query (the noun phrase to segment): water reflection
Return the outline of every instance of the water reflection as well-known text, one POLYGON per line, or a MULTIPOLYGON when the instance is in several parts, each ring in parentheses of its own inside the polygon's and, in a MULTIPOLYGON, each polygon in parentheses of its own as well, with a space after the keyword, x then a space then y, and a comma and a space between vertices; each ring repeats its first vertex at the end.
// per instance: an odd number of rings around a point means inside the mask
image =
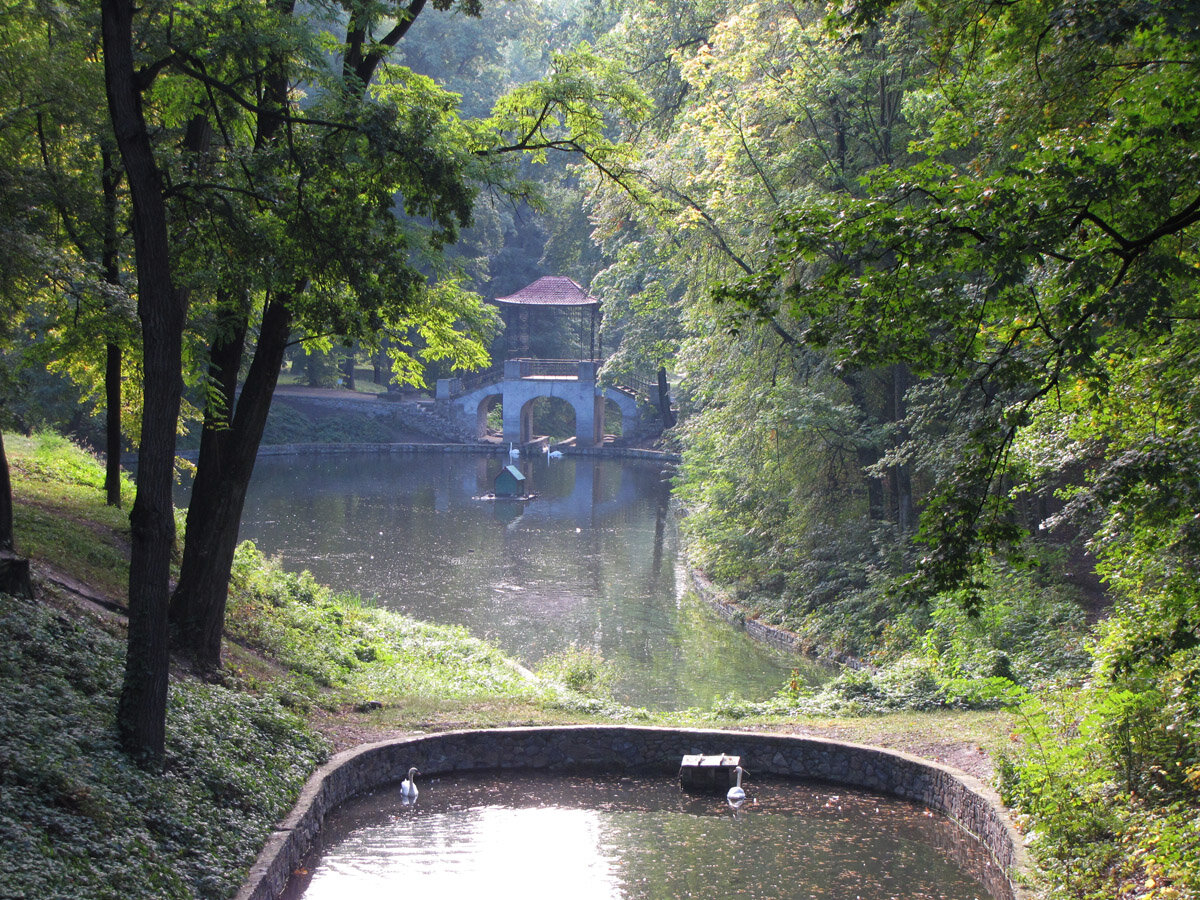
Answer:
POLYGON ((731 811, 722 796, 686 795, 672 781, 610 777, 564 778, 525 773, 499 784, 486 776, 459 776, 429 783, 416 808, 401 809, 397 792, 386 791, 345 806, 327 823, 322 843, 284 895, 289 900, 394 897, 399 888, 412 895, 446 898, 489 896, 509 888, 526 898, 653 898, 822 898, 826 900, 960 900, 1006 897, 1005 881, 982 848, 948 820, 914 804, 842 788, 782 781, 751 782, 745 807, 731 811))
MULTIPOLYGON (((660 463, 571 457, 548 461, 542 456, 519 462, 535 501, 480 500, 492 493, 495 476, 509 461, 507 454, 341 454, 332 456, 267 457, 257 463, 240 536, 254 540, 267 554, 280 554, 290 568, 309 568, 324 584, 378 598, 385 605, 428 621, 464 625, 473 633, 492 640, 528 665, 572 644, 596 648, 619 669, 615 693, 622 701, 654 708, 707 707, 715 697, 736 693, 751 700, 768 697, 786 682, 796 659, 750 640, 683 591, 678 565, 678 538, 670 505, 669 475, 660 463)), ((813 665, 805 677, 822 677, 813 665)))

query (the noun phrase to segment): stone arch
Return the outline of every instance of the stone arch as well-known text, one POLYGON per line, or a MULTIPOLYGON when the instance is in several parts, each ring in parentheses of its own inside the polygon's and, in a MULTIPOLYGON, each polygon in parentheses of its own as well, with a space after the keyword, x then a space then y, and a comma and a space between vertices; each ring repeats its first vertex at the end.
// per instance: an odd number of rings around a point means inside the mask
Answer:
POLYGON ((544 426, 539 428, 538 424, 535 420, 534 409, 538 406, 554 405, 560 409, 570 409, 572 416, 570 433, 575 434, 580 418, 580 412, 577 403, 568 398, 557 396, 552 393, 544 393, 530 398, 521 406, 521 443, 532 441, 537 430, 545 430, 544 426))
POLYGON ((497 385, 495 392, 482 395, 477 402, 475 419, 476 437, 485 437, 487 433, 487 424, 488 416, 495 407, 503 403, 503 396, 497 385))
POLYGON ((629 438, 636 430, 640 415, 637 399, 633 394, 627 391, 611 387, 603 389, 603 397, 606 406, 609 401, 620 411, 622 435, 629 438))

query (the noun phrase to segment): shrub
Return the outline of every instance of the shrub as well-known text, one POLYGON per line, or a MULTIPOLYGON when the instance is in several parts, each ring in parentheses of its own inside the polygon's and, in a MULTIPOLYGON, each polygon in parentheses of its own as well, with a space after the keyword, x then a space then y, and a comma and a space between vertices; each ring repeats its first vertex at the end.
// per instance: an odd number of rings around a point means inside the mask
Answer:
POLYGON ((597 649, 580 647, 573 643, 570 647, 550 655, 543 659, 537 670, 540 677, 560 683, 572 690, 589 697, 607 699, 611 697, 611 688, 615 673, 613 665, 604 659, 597 649))

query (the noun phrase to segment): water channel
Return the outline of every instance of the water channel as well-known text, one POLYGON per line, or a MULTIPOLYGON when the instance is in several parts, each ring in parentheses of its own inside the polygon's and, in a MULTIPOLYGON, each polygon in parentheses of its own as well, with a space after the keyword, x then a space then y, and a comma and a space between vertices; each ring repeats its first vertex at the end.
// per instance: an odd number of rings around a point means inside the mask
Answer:
POLYGON ((493 492, 494 478, 510 460, 505 450, 490 454, 433 453, 300 455, 262 458, 257 462, 240 533, 294 570, 305 568, 334 590, 354 592, 424 621, 463 625, 532 668, 547 655, 575 644, 596 649, 618 669, 614 695, 622 702, 654 709, 707 708, 714 699, 735 694, 746 699, 766 699, 786 683, 794 666, 811 682, 824 676, 819 666, 760 644, 727 623, 686 589, 670 492, 670 469, 657 461, 567 457, 550 460, 541 455, 516 461, 535 500, 523 501, 482 499, 493 492))
MULTIPOLYGON (((572 643, 596 648, 618 667, 617 697, 627 703, 661 709, 708 705, 719 696, 766 697, 780 688, 799 664, 811 681, 823 676, 815 667, 758 643, 722 620, 685 588, 667 470, 660 462, 571 457, 517 461, 535 499, 523 502, 487 498, 508 454, 344 454, 265 457, 256 466, 241 533, 293 569, 305 568, 336 590, 353 591, 422 620, 463 625, 528 665, 572 643)), ((524 899, 635 900, 682 897, 850 900, 1006 900, 1006 884, 985 851, 949 820, 914 804, 844 788, 752 777, 746 805, 734 811, 721 796, 687 794, 673 779, 566 776, 507 771, 502 774, 461 774, 422 781, 420 801, 405 805, 394 787, 358 798, 335 810, 284 895, 289 900, 394 897, 470 898, 511 893, 524 899)))
POLYGON ((723 797, 685 794, 674 781, 617 777, 558 777, 528 773, 507 773, 502 777, 462 775, 424 783, 416 805, 403 804, 395 788, 352 801, 329 817, 318 845, 290 883, 284 900, 325 900, 352 896, 359 900, 412 896, 451 900, 501 895, 533 900, 570 896, 576 900, 609 900, 742 898, 824 900, 972 900, 1009 897, 1006 883, 984 850, 948 820, 917 805, 864 792, 816 784, 763 780, 747 784, 749 801, 739 810, 730 809, 723 797))

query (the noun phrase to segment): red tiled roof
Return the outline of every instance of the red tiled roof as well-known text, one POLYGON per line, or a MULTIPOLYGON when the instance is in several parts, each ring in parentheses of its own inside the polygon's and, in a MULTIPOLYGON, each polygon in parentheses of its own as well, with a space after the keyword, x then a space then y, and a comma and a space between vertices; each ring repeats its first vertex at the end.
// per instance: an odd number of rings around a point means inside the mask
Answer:
POLYGON ((585 293, 581 287, 571 278, 560 276, 545 276, 509 296, 496 298, 496 302, 503 303, 550 306, 582 306, 597 305, 599 301, 585 293))

